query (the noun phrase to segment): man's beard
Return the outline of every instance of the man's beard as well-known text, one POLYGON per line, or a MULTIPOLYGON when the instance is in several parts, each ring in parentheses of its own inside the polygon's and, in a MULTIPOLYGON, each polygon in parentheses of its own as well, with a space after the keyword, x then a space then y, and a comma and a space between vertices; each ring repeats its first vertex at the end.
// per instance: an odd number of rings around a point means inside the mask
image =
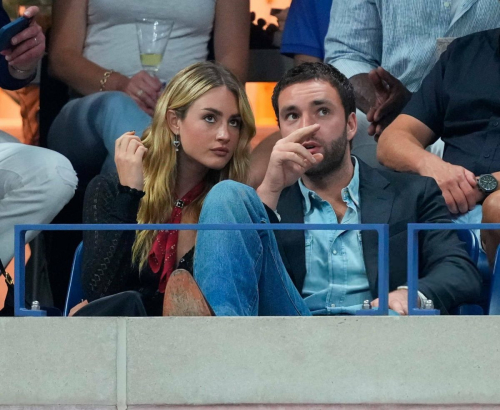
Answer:
POLYGON ((347 137, 347 127, 345 127, 341 137, 332 141, 329 147, 326 147, 323 154, 324 158, 319 164, 309 169, 305 174, 309 178, 315 179, 319 177, 323 177, 329 175, 340 168, 344 159, 348 142, 347 137))

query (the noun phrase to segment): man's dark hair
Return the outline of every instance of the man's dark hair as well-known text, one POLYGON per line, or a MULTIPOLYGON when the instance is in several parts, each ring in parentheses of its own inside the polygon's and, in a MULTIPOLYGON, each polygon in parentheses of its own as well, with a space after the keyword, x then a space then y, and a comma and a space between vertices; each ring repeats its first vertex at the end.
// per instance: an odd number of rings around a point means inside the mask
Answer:
POLYGON ((275 87, 272 96, 272 104, 279 124, 279 114, 278 99, 281 92, 287 87, 294 84, 314 80, 319 80, 327 82, 336 89, 339 94, 345 113, 346 120, 351 113, 356 111, 355 99, 353 87, 345 75, 331 65, 320 62, 306 62, 287 71, 275 87))

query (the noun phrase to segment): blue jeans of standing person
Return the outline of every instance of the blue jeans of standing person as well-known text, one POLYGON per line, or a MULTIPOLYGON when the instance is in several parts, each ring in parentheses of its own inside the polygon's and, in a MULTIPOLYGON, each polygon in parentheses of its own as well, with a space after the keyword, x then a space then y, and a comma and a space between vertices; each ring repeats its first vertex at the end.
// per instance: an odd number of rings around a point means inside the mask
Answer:
MULTIPOLYGON (((198 230, 194 263, 194 276, 203 293, 217 316, 311 316, 310 311, 288 275, 281 258, 273 231, 269 230, 214 230, 206 231, 198 230)), ((246 223, 265 224, 269 223, 267 213, 255 190, 245 185, 232 181, 223 181, 215 186, 206 197, 199 220, 199 224, 225 224, 246 223)))
POLYGON ((151 117, 140 109, 133 99, 125 93, 108 91, 96 93, 70 101, 62 109, 51 126, 48 137, 48 147, 62 154, 68 158, 76 171, 79 178, 79 188, 85 188, 92 178, 101 172, 108 172, 115 169, 114 158, 115 141, 125 132, 134 130, 139 137, 151 122, 151 117))

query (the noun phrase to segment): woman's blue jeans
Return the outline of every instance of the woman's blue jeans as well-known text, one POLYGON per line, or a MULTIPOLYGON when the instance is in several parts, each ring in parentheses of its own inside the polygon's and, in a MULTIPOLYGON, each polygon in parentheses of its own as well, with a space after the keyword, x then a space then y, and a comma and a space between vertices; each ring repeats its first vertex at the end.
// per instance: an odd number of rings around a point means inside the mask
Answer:
MULTIPOLYGON (((195 279, 217 316, 284 316, 311 315, 310 311, 288 275, 281 258, 273 231, 267 230, 213 230, 207 231, 199 230, 197 237, 194 265, 195 279)), ((232 181, 223 181, 215 186, 206 197, 200 217, 199 224, 229 224, 246 223, 265 224, 269 223, 267 213, 255 190, 245 185, 232 181)))

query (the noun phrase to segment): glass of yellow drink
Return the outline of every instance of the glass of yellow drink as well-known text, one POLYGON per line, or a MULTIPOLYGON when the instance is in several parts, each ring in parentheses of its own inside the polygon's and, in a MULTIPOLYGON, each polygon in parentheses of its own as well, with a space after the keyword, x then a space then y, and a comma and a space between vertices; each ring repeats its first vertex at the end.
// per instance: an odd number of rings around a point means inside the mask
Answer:
POLYGON ((142 67, 153 77, 158 70, 162 61, 163 57, 173 26, 173 21, 165 20, 142 18, 137 20, 136 19, 136 24, 140 56, 142 67))

